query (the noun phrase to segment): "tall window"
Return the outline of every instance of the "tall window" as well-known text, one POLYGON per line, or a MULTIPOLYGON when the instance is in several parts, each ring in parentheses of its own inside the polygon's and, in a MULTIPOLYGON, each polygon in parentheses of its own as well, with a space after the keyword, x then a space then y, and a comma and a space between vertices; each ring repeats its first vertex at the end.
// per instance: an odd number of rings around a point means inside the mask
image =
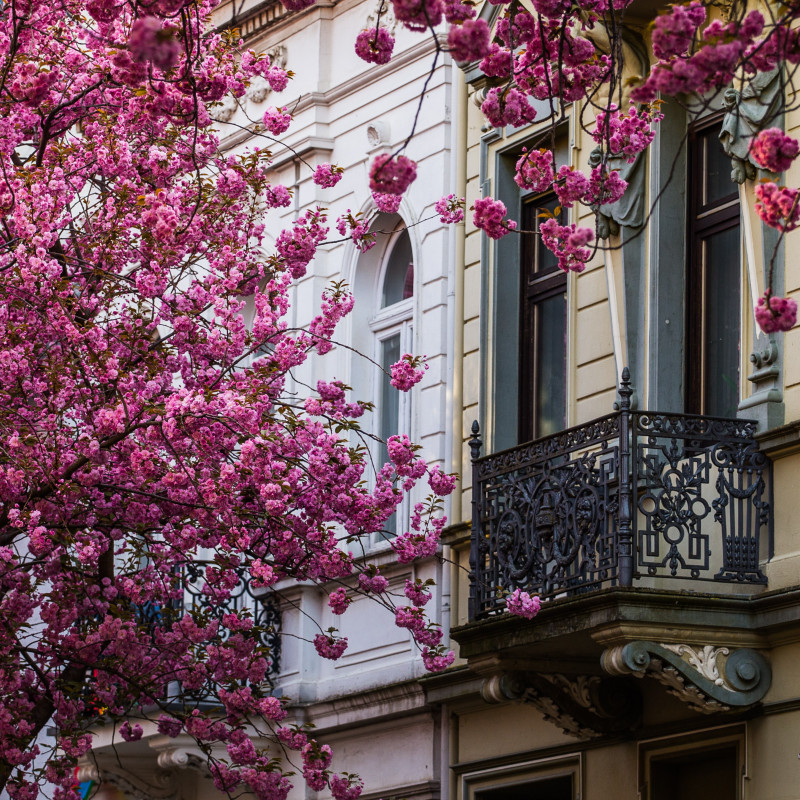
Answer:
POLYGON ((695 126, 690 135, 688 171, 689 213, 688 225, 689 243, 686 368, 687 376, 687 412, 715 416, 736 417, 740 388, 741 292, 741 268, 738 188, 730 179, 730 159, 724 154, 719 140, 720 122, 695 126))
POLYGON ((521 442, 549 435, 566 427, 566 338, 567 331, 566 274, 558 268, 555 256, 544 246, 538 233, 540 224, 557 209, 558 201, 553 193, 524 202, 522 210, 523 230, 535 232, 523 235, 521 260, 520 345, 519 400, 518 436, 521 442))
MULTIPOLYGON (((414 269, 410 237, 407 230, 403 228, 390 241, 386 251, 380 281, 380 309, 370 322, 375 342, 374 358, 381 368, 375 400, 376 404, 377 433, 384 441, 391 435, 404 433, 411 436, 411 398, 409 393, 401 393, 391 386, 389 373, 391 365, 399 360, 404 353, 412 352, 414 275, 414 269)), ((393 537, 398 533, 397 513, 386 522, 385 538, 393 537)), ((383 445, 377 463, 378 467, 383 466, 389 458, 383 445)), ((401 507, 400 513, 407 513, 407 509, 401 507)))

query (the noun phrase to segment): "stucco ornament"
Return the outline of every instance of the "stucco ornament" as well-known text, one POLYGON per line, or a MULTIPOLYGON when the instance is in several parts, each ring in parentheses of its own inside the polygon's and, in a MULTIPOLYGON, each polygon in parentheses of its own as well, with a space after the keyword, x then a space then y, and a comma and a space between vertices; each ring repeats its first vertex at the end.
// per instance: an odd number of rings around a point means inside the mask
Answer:
POLYGON ((238 106, 236 98, 231 94, 226 94, 215 108, 212 110, 211 115, 214 120, 218 122, 228 122, 234 115, 238 106))
POLYGON ((724 102, 727 112, 724 117, 719 138, 724 151, 731 159, 732 165, 731 180, 738 184, 756 178, 758 166, 753 160, 750 153, 751 140, 760 130, 773 124, 779 112, 782 100, 782 85, 779 68, 770 71, 757 73, 741 91, 734 88, 727 89, 724 95, 724 102))
MULTIPOLYGON (((262 75, 256 75, 251 78, 250 85, 247 91, 247 97, 249 101, 256 105, 264 102, 272 92, 272 88, 267 80, 262 75)), ((277 45, 266 52, 269 58, 270 66, 285 69, 287 61, 287 51, 286 47, 282 45, 277 45)))
POLYGON ((601 665, 608 674, 616 676, 632 675, 638 677, 648 676, 663 684, 669 693, 679 698, 695 711, 708 714, 726 710, 747 708, 762 700, 771 685, 771 669, 769 663, 761 653, 748 648, 736 649, 711 645, 677 644, 660 644, 649 641, 636 641, 607 649, 601 657, 601 665))

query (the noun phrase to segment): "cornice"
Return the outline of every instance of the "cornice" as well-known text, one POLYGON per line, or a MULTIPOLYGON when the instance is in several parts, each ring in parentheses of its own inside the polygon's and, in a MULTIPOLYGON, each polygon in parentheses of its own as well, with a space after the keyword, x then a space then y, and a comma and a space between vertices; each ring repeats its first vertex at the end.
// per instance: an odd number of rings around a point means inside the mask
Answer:
POLYGON ((758 434, 756 437, 761 451, 765 453, 773 460, 800 453, 800 419, 791 422, 758 434))
POLYGON ((302 711, 302 717, 314 720, 317 731, 334 728, 338 731, 372 725, 396 719, 409 719, 416 714, 429 713, 430 709, 423 688, 416 679, 371 689, 352 692, 337 697, 315 702, 290 704, 289 710, 302 711))
MULTIPOLYGON (((339 0, 319 0, 315 4, 304 9, 293 11, 288 9, 278 0, 263 0, 240 16, 234 14, 218 24, 217 29, 224 30, 237 29, 244 42, 248 44, 259 37, 282 29, 300 19, 309 17, 322 16, 321 10, 335 7, 339 0)), ((235 9, 235 0, 229 5, 235 9)))
MULTIPOLYGON (((325 92, 312 92, 301 96, 296 102, 291 104, 292 113, 296 115, 313 107, 329 107, 406 67, 411 64, 429 55, 435 51, 435 46, 432 38, 425 38, 423 41, 397 54, 387 65, 373 65, 347 81, 339 84, 325 92)), ((446 36, 437 33, 437 39, 440 45, 446 44, 446 36)), ((447 60, 444 60, 439 68, 447 66, 447 60)), ((444 59, 450 59, 446 54, 444 59)))
POLYGON ((557 639, 578 634, 596 632, 623 624, 695 631, 699 635, 710 635, 718 639, 720 630, 738 631, 738 636, 757 635, 764 643, 800 641, 800 587, 796 586, 763 593, 755 597, 729 596, 636 588, 628 589, 613 588, 575 597, 546 602, 535 620, 527 622, 515 616, 505 614, 453 628, 452 636, 460 644, 462 657, 473 657, 516 649, 523 651, 554 644, 557 639))

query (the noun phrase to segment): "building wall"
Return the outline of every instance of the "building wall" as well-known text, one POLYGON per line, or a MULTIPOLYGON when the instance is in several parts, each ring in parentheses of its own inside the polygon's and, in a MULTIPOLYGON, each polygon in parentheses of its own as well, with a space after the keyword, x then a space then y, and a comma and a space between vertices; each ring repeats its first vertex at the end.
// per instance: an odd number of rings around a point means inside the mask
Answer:
MULTIPOLYGON (((699 714, 647 676, 638 681, 645 708, 640 728, 619 736, 580 737, 564 733, 542 709, 521 698, 491 704, 492 680, 502 674, 569 675, 579 671, 580 654, 567 648, 556 657, 554 644, 535 631, 547 624, 557 638, 580 624, 563 616, 550 624, 546 606, 536 619, 500 626, 499 617, 469 621, 472 484, 469 443, 473 419, 480 422, 484 454, 496 453, 510 444, 499 428, 515 422, 496 408, 512 408, 507 385, 492 378, 504 347, 496 338, 515 330, 515 320, 496 319, 499 273, 515 270, 513 234, 493 243, 466 218, 465 235, 463 324, 464 372, 460 403, 463 475, 460 514, 449 535, 453 553, 453 621, 461 647, 460 672, 428 683, 429 696, 442 703, 450 717, 451 800, 492 800, 496 797, 555 797, 542 782, 560 774, 574 775, 572 798, 646 800, 652 764, 703 753, 720 742, 736 749, 736 800, 800 799, 800 762, 792 745, 800 728, 800 685, 794 665, 800 644, 800 616, 794 591, 800 574, 800 532, 794 502, 800 474, 800 327, 773 338, 779 370, 772 407, 763 402, 764 380, 747 380, 759 367, 749 354, 765 352, 771 342, 755 328, 752 311, 775 242, 750 210, 756 235, 755 264, 748 264, 746 242, 742 240, 741 276, 742 308, 740 417, 759 419, 759 446, 772 463, 772 549, 762 551, 762 567, 769 584, 745 590, 781 607, 780 622, 742 620, 742 628, 772 665, 772 684, 760 703, 744 712, 699 714), (480 656, 464 656, 480 646, 480 656)), ((619 253, 594 258, 583 273, 568 277, 567 425, 579 425, 612 411, 621 366, 631 366, 639 410, 683 411, 685 350, 684 338, 687 181, 685 159, 678 149, 686 132, 687 114, 668 102, 665 119, 649 152, 645 190, 649 209, 672 170, 677 177, 663 194, 640 244, 642 275, 637 289, 620 283, 619 253)), ((465 183, 468 208, 481 195, 497 196, 503 180, 498 173, 499 154, 531 139, 540 126, 500 130, 490 129, 479 110, 482 81, 475 64, 465 68, 470 98, 462 121, 468 134, 465 183)), ((775 293, 800 300, 800 265, 793 256, 800 234, 792 232, 777 252, 775 293)), ((725 635, 710 612, 708 617, 648 634, 710 640, 725 635)), ((566 162, 582 168, 594 143, 569 121, 566 162)), ((794 108, 785 114, 785 131, 800 139, 800 112, 794 108)), ((706 584, 679 588, 724 595, 731 588, 706 584)), ((569 220, 594 227, 591 212, 581 207, 569 220)), ((786 186, 800 185, 800 164, 783 177, 786 186)), ((657 579, 644 583, 651 592, 669 589, 657 579)), ((686 594, 675 592, 674 608, 688 606, 686 594)), ((704 796, 722 797, 722 787, 711 787, 704 796)), ((741 195, 752 201, 752 180, 741 195)))

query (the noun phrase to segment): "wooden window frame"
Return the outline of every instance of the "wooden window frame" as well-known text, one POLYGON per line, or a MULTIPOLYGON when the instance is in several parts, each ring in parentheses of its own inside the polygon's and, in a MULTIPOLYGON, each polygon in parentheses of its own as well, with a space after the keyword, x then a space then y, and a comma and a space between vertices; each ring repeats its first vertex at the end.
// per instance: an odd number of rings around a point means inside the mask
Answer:
MULTIPOLYGON (((520 251, 520 299, 518 409, 518 439, 520 443, 538 438, 542 435, 539 426, 536 410, 536 401, 541 377, 539 373, 536 322, 537 307, 544 301, 567 291, 567 274, 556 265, 539 273, 537 266, 542 246, 539 240, 540 210, 547 204, 556 200, 556 194, 552 193, 523 199, 521 219, 523 230, 535 232, 522 235, 520 251)), ((566 213, 562 210, 559 215, 559 222, 564 225, 566 213)), ((567 410, 565 406, 562 427, 566 427, 567 410)), ((565 313, 565 341, 567 334, 567 322, 565 313)), ((566 370, 562 380, 566 386, 566 370)), ((566 387, 564 393, 566 399, 566 387)))
MULTIPOLYGON (((716 115, 690 127, 688 146, 687 173, 687 257, 686 283, 687 293, 686 312, 685 377, 686 382, 685 409, 688 413, 706 414, 705 379, 705 350, 706 296, 704 254, 704 244, 712 235, 741 226, 738 187, 731 181, 731 193, 710 203, 706 203, 705 192, 706 163, 702 144, 704 135, 721 125, 722 115, 716 115)), ((741 288, 741 256, 740 252, 739 280, 741 288)), ((741 391, 741 368, 739 368, 739 388, 741 391)))

